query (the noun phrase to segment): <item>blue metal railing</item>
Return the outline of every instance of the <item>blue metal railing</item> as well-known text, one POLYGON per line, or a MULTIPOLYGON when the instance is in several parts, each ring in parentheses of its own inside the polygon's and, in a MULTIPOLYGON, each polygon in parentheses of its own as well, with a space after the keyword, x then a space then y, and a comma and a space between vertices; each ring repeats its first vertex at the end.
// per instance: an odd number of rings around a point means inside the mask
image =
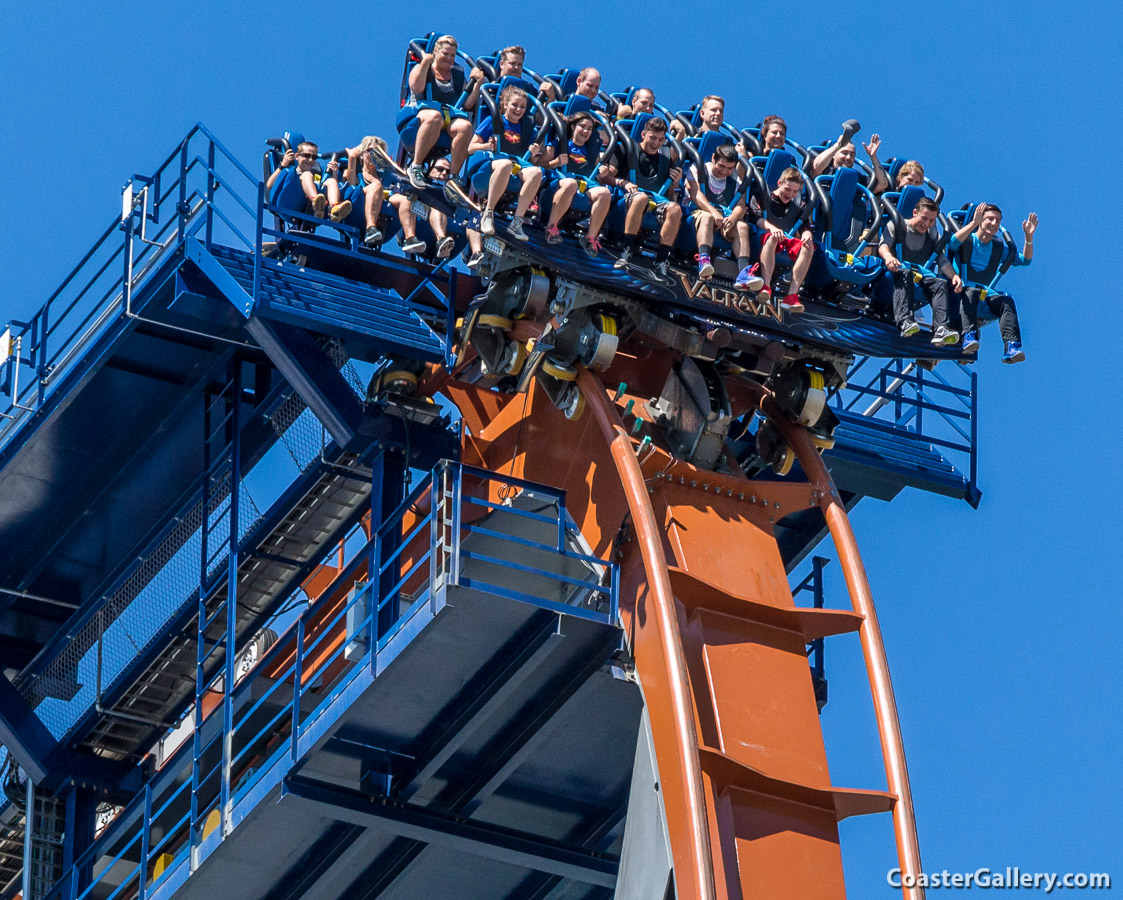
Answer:
POLYGON ((893 360, 878 367, 879 360, 867 356, 850 369, 848 386, 834 395, 832 403, 836 411, 862 417, 899 431, 903 430, 927 442, 945 454, 951 463, 965 473, 968 498, 978 498, 977 473, 977 374, 966 367, 946 366, 929 370, 913 360, 893 360))
POLYGON ((232 809, 266 777, 302 759, 343 709, 334 702, 362 678, 374 678, 378 657, 410 618, 428 605, 435 614, 442 593, 452 586, 472 587, 507 598, 608 623, 617 622, 619 573, 616 564, 584 553, 561 491, 446 460, 426 477, 390 517, 339 563, 335 579, 231 690, 231 702, 222 702, 224 687, 212 678, 207 695, 216 701, 211 715, 195 715, 194 728, 200 739, 187 738, 154 777, 64 875, 49 896, 54 900, 145 898, 155 884, 186 861, 192 871, 233 826, 232 809), (195 747, 201 747, 200 778, 191 779, 195 747), (229 765, 223 765, 223 745, 230 746, 229 765))

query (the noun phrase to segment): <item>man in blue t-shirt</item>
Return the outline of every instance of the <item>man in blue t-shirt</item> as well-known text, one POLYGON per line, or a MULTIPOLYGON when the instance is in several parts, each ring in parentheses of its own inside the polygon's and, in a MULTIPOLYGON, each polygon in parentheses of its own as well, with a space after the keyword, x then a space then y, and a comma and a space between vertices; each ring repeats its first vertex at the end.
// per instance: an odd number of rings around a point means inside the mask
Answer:
POLYGON ((953 263, 965 286, 959 306, 963 333, 963 350, 970 352, 978 349, 978 305, 981 299, 998 319, 1004 345, 1003 362, 1016 363, 1025 360, 1016 308, 1012 296, 989 289, 1003 264, 1009 256, 1009 266, 1029 266, 1033 256, 1034 235, 1038 225, 1037 213, 1031 213, 1022 224, 1025 237, 1023 251, 1017 254, 1016 248, 1001 239, 995 240, 1001 227, 1002 211, 994 204, 980 203, 969 221, 954 234, 948 245, 953 263))

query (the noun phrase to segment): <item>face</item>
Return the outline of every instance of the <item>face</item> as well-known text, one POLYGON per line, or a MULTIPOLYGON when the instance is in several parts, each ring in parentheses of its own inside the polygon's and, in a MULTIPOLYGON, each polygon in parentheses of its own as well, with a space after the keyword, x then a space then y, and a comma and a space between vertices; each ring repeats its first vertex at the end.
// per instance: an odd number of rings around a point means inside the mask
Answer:
POLYGON ((666 141, 667 135, 665 131, 661 132, 657 132, 644 129, 641 136, 641 145, 645 152, 650 153, 656 153, 662 148, 666 141))
POLYGON ((507 119, 513 122, 520 121, 527 109, 527 98, 521 94, 517 94, 510 97, 507 102, 504 114, 507 119))
POLYGON ((449 43, 439 45, 435 50, 434 55, 435 61, 438 66, 443 69, 451 68, 455 61, 456 57, 457 45, 449 43))
POLYGON ((773 122, 767 127, 762 136, 765 150, 778 149, 783 147, 786 137, 786 129, 783 125, 773 122))
POLYGON ((715 130, 720 127, 723 121, 723 114, 724 110, 723 106, 719 101, 713 100, 709 100, 702 104, 700 112, 700 116, 703 126, 711 130, 715 130))
POLYGON ((654 95, 650 90, 642 89, 633 93, 632 105, 634 112, 640 112, 653 113, 655 100, 654 95))
POLYGON ((898 177, 898 187, 911 186, 923 186, 923 176, 918 172, 913 170, 906 173, 902 172, 898 177))
POLYGON ((856 159, 856 151, 853 144, 847 144, 841 148, 834 154, 833 163, 836 168, 852 168, 856 159))
POLYGON ((978 229, 981 234, 992 237, 997 233, 1001 224, 1001 215, 997 212, 993 210, 989 210, 984 215, 978 229))
POLYGON ((786 203, 790 202, 801 193, 802 183, 799 181, 791 180, 779 183, 777 188, 776 193, 782 202, 786 203))
POLYGON ((711 171, 713 176, 717 179, 727 178, 732 174, 736 166, 736 162, 715 158, 711 161, 711 171))
POLYGON ((501 58, 499 70, 500 77, 506 76, 521 77, 523 72, 523 68, 524 58, 516 54, 510 53, 501 58))
POLYGON ((574 142, 580 145, 584 145, 589 139, 593 132, 593 122, 588 119, 582 119, 574 125, 574 142))
POLYGON ((430 176, 435 179, 440 180, 447 180, 451 173, 451 168, 450 163, 447 158, 442 158, 433 163, 430 170, 430 176))
POLYGON ((598 70, 592 70, 585 79, 579 76, 576 88, 576 93, 591 99, 596 98, 601 85, 601 76, 598 70))
POLYGON ((314 167, 318 154, 318 149, 315 145, 303 144, 297 148, 295 152, 298 161, 299 169, 304 170, 314 167))
POLYGON ((933 227, 937 219, 937 212, 928 209, 917 210, 913 218, 913 226, 918 231, 926 232, 933 227))

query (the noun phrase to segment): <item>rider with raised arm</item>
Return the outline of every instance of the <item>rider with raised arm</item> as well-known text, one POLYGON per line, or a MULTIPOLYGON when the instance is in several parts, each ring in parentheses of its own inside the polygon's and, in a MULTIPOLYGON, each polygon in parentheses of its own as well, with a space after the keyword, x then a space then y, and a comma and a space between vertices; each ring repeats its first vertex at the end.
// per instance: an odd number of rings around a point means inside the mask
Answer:
POLYGON ((814 249, 811 221, 813 207, 810 201, 802 199, 803 177, 797 168, 789 167, 780 174, 776 188, 770 193, 766 210, 762 208, 757 198, 753 196, 750 206, 750 219, 761 231, 760 270, 764 285, 760 293, 771 297, 772 279, 775 271, 777 250, 784 252, 793 260, 791 282, 788 294, 781 301, 779 306, 793 313, 802 312, 804 308, 799 298, 799 293, 811 264, 814 249), (797 223, 800 227, 798 236, 788 236, 797 223))
MULTIPOLYGON (((389 149, 381 137, 367 136, 356 146, 347 149, 346 186, 344 190, 355 202, 362 201, 365 226, 363 242, 367 247, 375 247, 383 241, 383 233, 378 224, 385 195, 384 186, 376 166, 376 159, 380 156, 385 159, 389 157, 389 149)), ((402 250, 407 253, 422 253, 427 245, 416 236, 416 222, 410 199, 399 192, 392 192, 386 200, 395 212, 402 226, 402 250)))
POLYGON ((698 247, 698 278, 706 281, 715 273, 711 259, 714 236, 718 233, 732 244, 740 271, 736 281, 739 289, 751 289, 749 267, 749 228, 746 218, 746 205, 744 191, 736 175, 738 156, 733 144, 722 144, 715 149, 711 160, 703 165, 704 171, 696 172, 693 166, 687 166, 684 175, 690 215, 695 228, 698 247))
POLYGON ((625 208, 624 249, 614 265, 617 269, 626 269, 634 254, 638 254, 644 240, 641 230, 644 215, 652 201, 656 204, 654 212, 659 226, 659 242, 655 258, 656 272, 663 277, 669 276, 669 258, 682 221, 682 206, 674 200, 674 191, 682 176, 681 162, 673 148, 667 144, 668 125, 662 118, 652 117, 645 124, 636 147, 636 159, 631 161, 627 150, 619 144, 606 170, 606 177, 624 194, 622 202, 625 208))
POLYGON ((290 148, 285 151, 277 167, 270 175, 266 183, 266 192, 274 205, 285 205, 285 198, 303 196, 304 202, 297 207, 294 200, 289 200, 289 207, 298 212, 309 212, 317 218, 325 218, 328 208, 328 199, 322 191, 323 171, 318 160, 319 150, 315 143, 301 140, 294 149, 290 148), (287 189, 290 181, 299 182, 299 193, 294 189, 287 189))
MULTIPOLYGON (((998 319, 1004 346, 1002 362, 1017 363, 1026 359, 1021 343, 1020 325, 1014 300, 1007 294, 986 289, 997 274, 1005 253, 1014 254, 1015 247, 1005 248, 1005 240, 995 240, 1001 227, 1002 211, 994 204, 979 203, 969 221, 953 235, 948 245, 955 267, 965 283, 960 300, 960 315, 963 332, 963 349, 968 352, 978 350, 978 305, 981 300, 998 319)), ((1033 259, 1034 235, 1038 226, 1037 213, 1031 213, 1022 224, 1024 235, 1023 251, 1010 257, 1009 266, 1027 266, 1033 259)))
MULTIPOLYGON (((427 187, 424 170, 426 158, 436 145, 442 131, 447 131, 451 140, 451 163, 454 174, 459 172, 467 156, 472 133, 471 122, 466 112, 457 105, 465 89, 464 70, 456 64, 457 41, 450 34, 436 39, 432 52, 425 54, 409 73, 408 84, 419 125, 414 143, 413 162, 408 171, 411 184, 419 190, 427 187)), ((473 68, 469 75, 470 86, 463 107, 472 109, 477 101, 479 88, 485 77, 481 70, 473 68)))
POLYGON ((562 235, 558 224, 569 209, 581 186, 585 185, 585 194, 590 203, 587 231, 580 241, 589 257, 595 258, 601 248, 600 233, 609 210, 611 195, 609 188, 597 183, 599 142, 590 142, 598 126, 597 120, 590 111, 578 111, 567 118, 565 140, 551 148, 551 159, 546 165, 555 171, 556 186, 554 190, 553 201, 546 229, 546 242, 552 244, 561 243, 562 235))
POLYGON ((903 338, 918 333, 919 327, 912 314, 911 304, 915 286, 919 286, 926 302, 931 303, 934 329, 931 343, 938 346, 956 344, 960 334, 948 327, 949 321, 948 309, 949 301, 947 280, 936 275, 920 273, 919 285, 904 264, 927 267, 934 254, 938 271, 951 281, 953 289, 957 292, 962 291, 962 281, 943 252, 935 253, 940 239, 935 226, 940 208, 931 198, 922 197, 917 203, 912 217, 903 222, 904 233, 900 235, 893 219, 887 225, 878 250, 892 280, 892 314, 903 338), (899 243, 901 258, 894 254, 899 243))
POLYGON ((544 146, 534 142, 534 121, 527 116, 528 98, 526 91, 512 85, 503 89, 499 97, 500 133, 494 135, 492 116, 484 116, 469 145, 472 160, 469 167, 475 183, 487 166, 490 173, 486 189, 486 199, 480 222, 480 231, 487 236, 495 233, 494 212, 502 196, 509 190, 516 159, 528 159, 532 165, 521 164, 516 177, 521 183, 515 212, 508 226, 509 235, 521 241, 529 239, 523 230, 524 218, 542 183, 543 171, 537 163, 544 154, 544 146))

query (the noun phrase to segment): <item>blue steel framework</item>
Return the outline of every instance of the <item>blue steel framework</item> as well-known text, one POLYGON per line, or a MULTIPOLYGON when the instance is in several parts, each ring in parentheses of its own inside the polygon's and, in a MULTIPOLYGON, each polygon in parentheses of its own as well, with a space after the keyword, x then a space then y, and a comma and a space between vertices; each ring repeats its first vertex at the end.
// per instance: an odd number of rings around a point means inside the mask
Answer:
MULTIPOLYGON (((342 242, 282 230, 266 223, 277 211, 266 202, 264 186, 202 126, 198 124, 152 176, 135 176, 126 188, 122 212, 36 314, 26 322, 11 322, 7 335, 8 357, 0 361, 0 390, 10 399, 0 414, 0 466, 34 417, 58 402, 69 377, 80 373, 85 354, 114 327, 140 317, 132 303, 148 276, 172 255, 200 245, 208 251, 243 250, 252 261, 249 300, 260 302, 267 241, 277 238, 344 259, 370 261, 353 228, 342 242)), ((189 806, 172 825, 187 832, 192 868, 236 823, 229 820, 232 803, 253 781, 239 766, 255 747, 279 728, 289 730, 288 754, 296 761, 316 712, 305 718, 301 710, 303 670, 307 656, 323 635, 307 647, 306 612, 281 646, 296 646, 293 661, 246 713, 234 709, 258 675, 236 683, 234 621, 240 539, 238 490, 222 491, 220 484, 238 485, 243 474, 238 440, 213 441, 216 434, 238 435, 242 374, 234 363, 226 392, 210 398, 208 409, 198 605, 195 710, 219 684, 236 686, 222 692, 221 728, 210 734, 199 720, 192 731, 190 760, 185 749, 168 766, 188 766, 191 775, 169 794, 153 779, 91 848, 78 854, 71 834, 67 834, 67 875, 55 896, 88 896, 92 860, 121 837, 124 823, 137 814, 142 825, 115 853, 118 860, 136 846, 141 858, 133 873, 141 897, 148 893, 149 866, 174 844, 171 828, 152 841, 152 822, 164 822, 189 791, 189 806), (291 674, 293 697, 249 738, 239 732, 291 674), (213 837, 211 812, 220 810, 220 837, 213 837), (216 564, 222 550, 228 557, 224 568, 216 564)), ((851 383, 832 400, 839 413, 877 423, 889 434, 907 433, 966 461, 964 497, 977 504, 976 414, 976 375, 963 368, 953 380, 904 360, 883 364, 864 358, 851 369, 851 383), (874 370, 863 383, 853 377, 874 370)), ((362 630, 377 631, 377 639, 368 639, 366 664, 373 678, 378 653, 399 620, 389 602, 424 561, 429 563, 427 598, 440 579, 522 599, 508 589, 461 575, 461 561, 473 555, 461 549, 461 504, 478 502, 460 494, 466 467, 451 463, 438 470, 440 509, 451 509, 450 534, 444 535, 442 520, 430 513, 407 536, 397 535, 388 551, 382 544, 388 529, 400 525, 406 504, 380 527, 348 565, 350 572, 365 557, 379 573, 334 616, 336 622, 380 596, 358 625, 350 648, 362 644, 362 630), (423 536, 427 547, 407 575, 394 582, 389 567, 423 536)), ((444 263, 428 271, 405 298, 407 306, 424 293, 444 309, 445 335, 453 333, 455 272, 444 263), (437 278, 448 274, 447 289, 437 278)), ((611 573, 608 611, 590 612, 568 607, 566 613, 615 618, 616 582, 612 565, 588 559, 611 573)), ((822 601, 822 563, 817 557, 812 573, 795 590, 813 589, 818 606, 822 601)), ((564 500, 557 496, 557 552, 566 554, 564 500)), ((379 264, 415 273, 418 267, 380 254, 379 264)), ((506 480, 507 484, 549 496, 549 489, 506 480)), ((817 675, 823 675, 820 646, 811 650, 817 675)), ((19 737, 5 729, 4 741, 15 747, 19 737)), ((317 711, 335 697, 342 685, 320 701, 317 711)), ((428 478, 411 496, 415 498, 432 483, 428 478)), ((492 535, 498 539, 519 544, 511 535, 492 535)))

